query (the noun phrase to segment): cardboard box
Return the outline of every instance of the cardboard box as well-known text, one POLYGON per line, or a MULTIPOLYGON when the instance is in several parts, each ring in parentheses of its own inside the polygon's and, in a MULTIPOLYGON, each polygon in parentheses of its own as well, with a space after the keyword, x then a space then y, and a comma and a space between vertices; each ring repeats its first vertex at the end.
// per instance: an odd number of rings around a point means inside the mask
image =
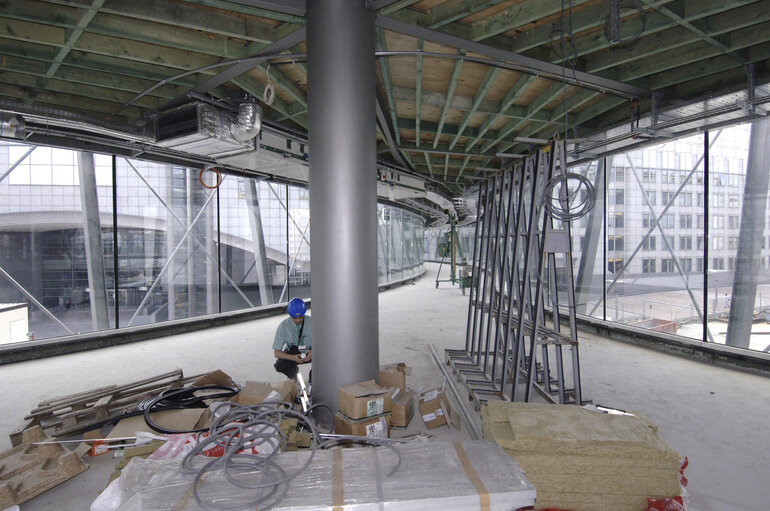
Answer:
POLYGON ((391 427, 407 427, 414 414, 414 393, 411 391, 402 391, 392 400, 392 418, 391 427))
POLYGON ((390 390, 379 386, 372 379, 344 386, 338 388, 338 410, 351 419, 356 420, 383 414, 391 411, 392 403, 390 390))
POLYGON ((390 436, 390 430, 392 418, 390 413, 368 418, 356 420, 351 419, 338 411, 335 415, 335 432, 338 434, 360 436, 374 438, 386 438, 390 436))
POLYGON ((385 387, 396 387, 403 391, 406 390, 406 366, 403 362, 396 364, 392 364, 381 366, 379 370, 378 381, 379 385, 385 387))
POLYGON ((418 406, 419 412, 427 428, 432 429, 449 423, 449 415, 451 411, 446 396, 445 396, 443 387, 439 387, 427 391, 420 394, 418 406))

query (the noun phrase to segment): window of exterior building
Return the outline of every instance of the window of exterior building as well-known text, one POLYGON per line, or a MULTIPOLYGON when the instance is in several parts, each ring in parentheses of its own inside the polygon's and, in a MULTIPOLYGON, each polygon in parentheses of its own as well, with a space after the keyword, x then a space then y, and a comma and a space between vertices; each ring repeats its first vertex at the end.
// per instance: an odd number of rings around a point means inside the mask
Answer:
POLYGON ((712 261, 712 269, 715 270, 723 270, 725 269, 725 265, 724 258, 713 258, 712 261))
POLYGON ((656 236, 652 235, 642 240, 642 250, 649 251, 657 250, 656 249, 656 236))
POLYGON ((642 273, 656 273, 656 260, 654 259, 642 259, 642 273))
POLYGON ((690 192, 681 192, 678 198, 678 205, 683 206, 687 207, 692 206, 692 193, 690 192))
POLYGON ((739 227, 739 223, 740 217, 736 215, 729 215, 728 218, 728 225, 729 229, 738 229, 739 227))
POLYGON ((607 249, 613 251, 620 251, 624 250, 624 237, 621 235, 609 235, 607 241, 607 249))
POLYGON ((739 205, 739 199, 738 195, 737 195, 732 194, 728 195, 728 207, 733 208, 737 208, 739 205))
POLYGON ((712 228, 717 229, 724 229, 725 224, 724 215, 714 215, 712 218, 712 228))
POLYGON ((692 250, 692 236, 680 236, 680 250, 692 250))
POLYGON ((714 236, 712 239, 712 248, 715 250, 721 250, 725 248, 725 240, 723 236, 714 236))
POLYGON ((682 214, 684 215, 680 215, 680 228, 683 228, 688 229, 692 228, 692 215, 690 214, 682 214))
POLYGON ((661 194, 661 204, 663 205, 667 205, 673 201, 675 193, 674 192, 662 191, 661 194))
POLYGON ((669 213, 664 215, 663 216, 660 223, 663 228, 674 228, 675 226, 675 215, 673 214, 669 213))
POLYGON ((674 260, 669 258, 663 258, 661 261, 661 272, 665 273, 670 272, 674 272, 675 270, 674 260))

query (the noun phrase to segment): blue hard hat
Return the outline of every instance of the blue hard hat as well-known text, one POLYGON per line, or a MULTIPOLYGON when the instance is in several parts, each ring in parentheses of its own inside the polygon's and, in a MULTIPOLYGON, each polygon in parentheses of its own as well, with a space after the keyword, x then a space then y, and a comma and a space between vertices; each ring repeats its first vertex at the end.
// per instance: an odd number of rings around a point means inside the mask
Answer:
POLYGON ((289 301, 287 308, 287 312, 290 316, 295 318, 304 316, 306 312, 307 308, 305 302, 300 298, 294 298, 289 301))

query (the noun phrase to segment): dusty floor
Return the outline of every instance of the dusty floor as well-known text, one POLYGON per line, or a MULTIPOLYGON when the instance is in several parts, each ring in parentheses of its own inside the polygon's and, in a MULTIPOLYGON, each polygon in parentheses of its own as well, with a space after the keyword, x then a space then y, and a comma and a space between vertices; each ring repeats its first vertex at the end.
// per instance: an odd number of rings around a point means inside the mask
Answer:
MULTIPOLYGON (((767 483, 770 472, 770 450, 767 445, 770 416, 770 378, 712 366, 589 335, 581 335, 581 367, 584 397, 602 405, 642 412, 659 425, 661 437, 691 462, 685 473, 689 480, 690 511, 767 511, 770 494, 767 483)), ((0 366, 0 379, 3 383, 4 398, 0 415, 0 452, 11 447, 7 435, 22 424, 22 418, 41 400, 111 384, 121 384, 181 368, 187 376, 222 369, 236 381, 277 381, 271 349, 273 335, 281 316, 246 323, 43 360, 0 366)), ((446 282, 435 288, 436 264, 427 264, 428 274, 415 283, 380 293, 380 363, 404 361, 413 369, 406 382, 416 390, 442 384, 442 375, 429 352, 429 343, 439 348, 464 348, 468 298, 446 282)), ((103 456, 92 459, 92 470, 20 506, 23 511, 48 510, 83 511, 104 486, 113 461, 103 456)), ((444 427, 433 431, 437 438, 463 435, 444 427)))

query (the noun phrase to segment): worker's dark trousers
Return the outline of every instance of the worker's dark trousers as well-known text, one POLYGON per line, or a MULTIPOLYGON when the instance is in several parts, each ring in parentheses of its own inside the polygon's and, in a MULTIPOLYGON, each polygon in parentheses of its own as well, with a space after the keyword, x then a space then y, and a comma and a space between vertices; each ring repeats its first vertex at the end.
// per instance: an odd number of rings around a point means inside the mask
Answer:
POLYGON ((274 365, 276 371, 284 374, 287 378, 291 379, 295 379, 298 372, 298 364, 292 360, 282 359, 277 359, 274 365))

